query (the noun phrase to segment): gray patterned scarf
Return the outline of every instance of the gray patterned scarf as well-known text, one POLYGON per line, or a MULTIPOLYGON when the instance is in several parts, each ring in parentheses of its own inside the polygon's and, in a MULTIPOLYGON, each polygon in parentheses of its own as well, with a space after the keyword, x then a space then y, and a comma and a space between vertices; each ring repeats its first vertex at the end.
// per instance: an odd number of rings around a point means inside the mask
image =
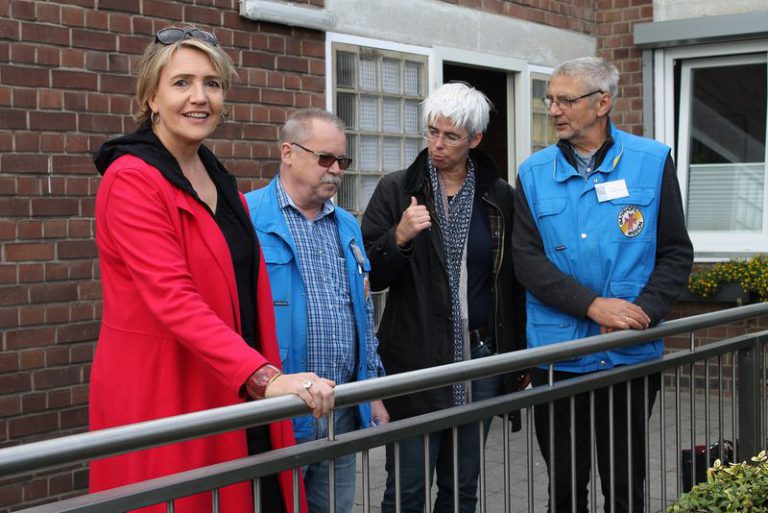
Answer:
MULTIPOLYGON (((441 230, 445 257, 449 280, 449 287, 451 298, 451 319, 454 349, 454 362, 468 359, 468 349, 465 344, 465 334, 468 329, 466 248, 471 218, 475 188, 475 176, 474 165, 471 159, 467 158, 467 175, 463 184, 458 193, 449 201, 443 190, 442 184, 431 157, 428 161, 428 174, 432 188, 438 223, 441 230)), ((467 388, 465 383, 453 384, 453 392, 454 406, 466 403, 467 388)))

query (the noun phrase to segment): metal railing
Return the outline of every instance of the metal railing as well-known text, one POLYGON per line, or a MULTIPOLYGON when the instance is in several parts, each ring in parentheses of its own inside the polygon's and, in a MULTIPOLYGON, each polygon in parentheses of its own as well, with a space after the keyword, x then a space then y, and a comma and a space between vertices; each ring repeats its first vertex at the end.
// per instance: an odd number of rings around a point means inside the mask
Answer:
MULTIPOLYGON (((765 446, 768 421, 766 414, 767 331, 695 347, 696 330, 768 315, 768 302, 670 321, 649 330, 620 332, 339 386, 335 389, 337 409, 376 399, 388 398, 488 376, 534 367, 587 354, 680 334, 690 334, 691 347, 639 365, 619 367, 446 410, 438 411, 377 427, 334 436, 331 431, 329 438, 105 491, 26 509, 24 513, 125 511, 163 502, 172 512, 174 499, 211 490, 214 503, 220 488, 237 482, 253 481, 256 513, 260 512, 260 477, 291 469, 297 484, 303 465, 352 453, 360 453, 357 511, 370 512, 377 498, 372 482, 381 463, 381 446, 411 437, 420 436, 501 415, 488 440, 478 440, 483 455, 479 483, 479 511, 540 511, 546 507, 548 479, 534 440, 532 413, 534 406, 584 394, 592 396, 597 389, 620 386, 638 378, 648 382, 648 377, 659 373, 663 377, 655 408, 645 405, 648 421, 644 463, 646 472, 645 511, 663 510, 694 480, 697 473, 697 449, 709 460, 709 447, 717 441, 717 457, 727 457, 728 442, 738 443, 736 459, 747 459, 765 446), (511 433, 508 413, 517 410, 523 413, 523 431, 511 433), (690 462, 679 461, 684 451, 690 451, 690 462)), ((0 450, 0 478, 123 453, 298 416, 307 412, 297 397, 285 396, 23 445, 0 450)), ((593 512, 602 500, 597 488, 593 446, 590 486, 590 504, 593 512)), ((426 500, 431 500, 429 481, 425 485, 426 500)))

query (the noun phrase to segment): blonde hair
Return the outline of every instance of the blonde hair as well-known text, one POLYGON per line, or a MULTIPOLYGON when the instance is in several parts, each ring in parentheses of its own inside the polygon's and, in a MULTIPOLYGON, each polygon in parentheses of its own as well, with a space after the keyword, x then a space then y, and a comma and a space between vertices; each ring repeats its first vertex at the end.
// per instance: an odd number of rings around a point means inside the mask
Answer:
MULTIPOLYGON (((205 53, 209 58, 214 68, 222 81, 222 88, 225 93, 229 90, 233 82, 238 79, 233 62, 229 56, 221 47, 196 38, 187 38, 167 45, 159 42, 153 42, 146 48, 137 70, 135 98, 138 104, 138 112, 133 116, 138 125, 142 125, 150 121, 152 111, 149 105, 149 100, 157 91, 162 70, 170 61, 175 51, 182 47, 196 49, 205 53)), ((193 29, 197 27, 188 26, 179 28, 186 29, 193 29)), ((226 108, 222 115, 227 115, 226 108)))

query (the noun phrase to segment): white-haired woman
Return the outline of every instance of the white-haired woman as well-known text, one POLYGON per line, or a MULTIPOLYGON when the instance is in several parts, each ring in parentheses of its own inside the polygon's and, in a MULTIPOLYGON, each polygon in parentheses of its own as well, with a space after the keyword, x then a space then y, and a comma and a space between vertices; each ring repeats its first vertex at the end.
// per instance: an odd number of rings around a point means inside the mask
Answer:
MULTIPOLYGON (((362 231, 371 266, 370 278, 373 291, 389 288, 387 303, 378 333, 380 355, 388 375, 525 348, 524 292, 514 278, 511 257, 511 235, 513 216, 513 189, 501 178, 493 162, 477 149, 489 122, 491 103, 483 93, 463 83, 446 83, 431 94, 422 105, 427 147, 408 168, 385 176, 377 186, 363 217, 362 231)), ((519 374, 488 378, 387 400, 386 405, 392 421, 488 398, 520 387, 524 378, 519 374)), ((424 459, 423 436, 400 442, 401 512, 420 512, 424 510, 424 459)), ((460 512, 475 512, 479 468, 478 423, 459 426, 458 444, 460 464, 458 471, 460 512)), ((453 512, 452 432, 446 430, 431 434, 429 442, 429 481, 436 472, 438 489, 434 511, 453 512)), ((382 504, 383 513, 395 511, 395 487, 394 448, 387 447, 387 486, 382 504)), ((487 418, 484 426, 486 434, 491 421, 487 418)))

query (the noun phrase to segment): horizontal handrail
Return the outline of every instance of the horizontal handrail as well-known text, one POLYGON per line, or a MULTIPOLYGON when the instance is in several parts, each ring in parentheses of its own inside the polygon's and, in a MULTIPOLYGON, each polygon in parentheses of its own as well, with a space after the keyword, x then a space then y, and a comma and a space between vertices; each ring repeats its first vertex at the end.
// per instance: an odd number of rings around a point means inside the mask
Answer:
MULTIPOLYGON (((132 451, 294 417, 308 413, 305 404, 295 396, 283 396, 106 429, 12 447, 0 450, 0 477, 132 451)), ((407 394, 486 376, 519 370, 551 362, 615 348, 726 323, 768 315, 768 303, 759 303, 665 322, 648 330, 615 332, 552 345, 419 370, 337 386, 335 403, 338 408, 367 401, 407 394)))
POLYGON ((764 344, 768 342, 768 330, 760 333, 748 334, 699 347, 693 352, 681 351, 641 364, 619 367, 558 382, 548 387, 537 387, 457 407, 433 412, 402 420, 373 429, 359 430, 339 435, 332 441, 323 439, 265 453, 128 485, 122 487, 27 509, 23 513, 85 513, 107 511, 122 511, 146 506, 261 477, 338 456, 367 450, 399 440, 449 428, 482 418, 498 415, 571 396, 693 363, 754 346, 756 339, 764 344))

